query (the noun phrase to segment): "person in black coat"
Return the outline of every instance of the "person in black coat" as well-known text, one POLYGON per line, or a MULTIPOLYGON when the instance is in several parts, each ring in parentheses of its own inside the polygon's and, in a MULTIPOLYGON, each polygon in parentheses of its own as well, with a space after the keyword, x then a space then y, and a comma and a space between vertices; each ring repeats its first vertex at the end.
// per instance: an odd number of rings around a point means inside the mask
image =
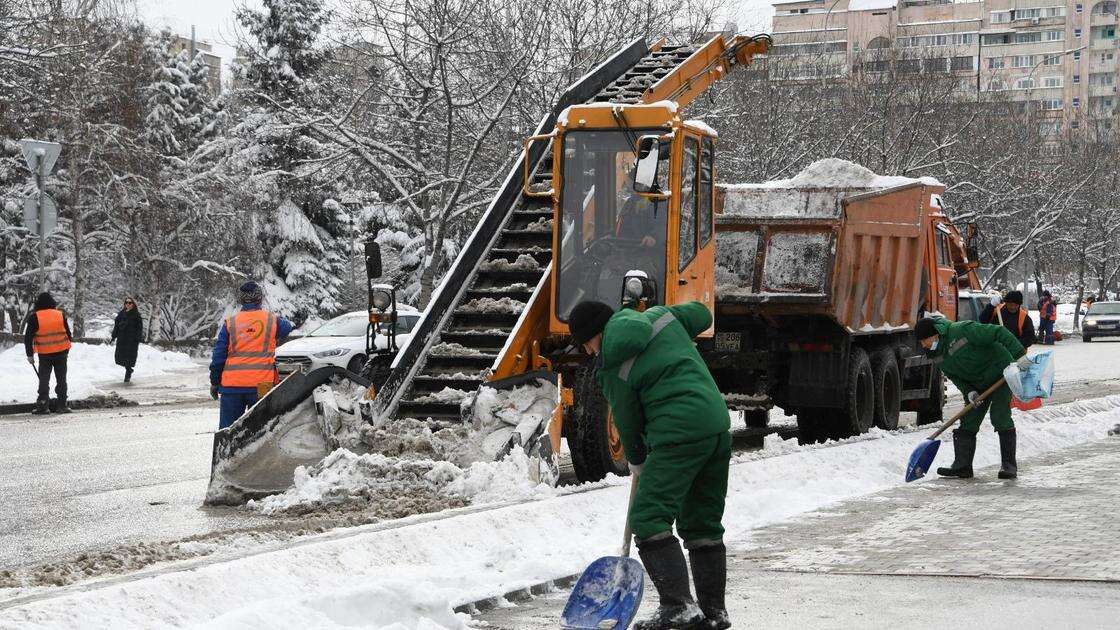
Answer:
POLYGON ((133 298, 126 297, 123 308, 118 314, 115 319, 111 340, 116 342, 115 363, 125 368, 124 382, 129 383, 136 363, 138 349, 142 336, 142 321, 133 298))

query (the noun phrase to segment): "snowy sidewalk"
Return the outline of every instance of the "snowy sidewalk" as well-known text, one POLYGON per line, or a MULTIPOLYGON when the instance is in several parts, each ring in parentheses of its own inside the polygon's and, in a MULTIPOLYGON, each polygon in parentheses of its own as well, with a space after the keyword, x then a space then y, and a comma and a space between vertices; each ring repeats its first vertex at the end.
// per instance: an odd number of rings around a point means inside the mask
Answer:
MULTIPOLYGON (((984 468, 973 481, 930 480, 851 500, 752 532, 744 548, 731 551, 728 604, 736 627, 794 628, 1011 627, 1036 628, 1073 627, 1113 627, 1120 612, 1120 547, 1115 546, 1116 505, 1120 503, 1120 439, 1110 438, 1021 461, 1019 480, 997 481, 995 467, 984 468)), ((554 628, 567 593, 557 593, 511 608, 495 610, 477 620, 494 629, 524 630, 554 628)), ((644 609, 652 609, 657 597, 649 584, 644 609)), ((994 440, 994 435, 984 432, 981 439, 994 440)))

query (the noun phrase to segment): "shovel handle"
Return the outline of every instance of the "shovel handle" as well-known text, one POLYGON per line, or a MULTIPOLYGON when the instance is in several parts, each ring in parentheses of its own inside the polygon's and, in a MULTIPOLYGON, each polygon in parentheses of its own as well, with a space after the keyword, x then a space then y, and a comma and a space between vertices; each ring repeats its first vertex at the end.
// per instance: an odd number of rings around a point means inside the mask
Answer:
POLYGON ((978 396, 974 402, 967 402, 967 393, 965 394, 967 404, 958 413, 948 420, 943 423, 928 439, 932 440, 935 439, 951 426, 960 420, 963 416, 972 411, 991 395, 998 389, 1005 384, 1005 378, 1001 378, 985 391, 978 396))
POLYGON ((631 483, 627 507, 624 531, 624 538, 620 555, 624 557, 629 557, 632 537, 632 532, 629 519, 630 512, 637 489, 638 483, 638 473, 631 473, 631 483))

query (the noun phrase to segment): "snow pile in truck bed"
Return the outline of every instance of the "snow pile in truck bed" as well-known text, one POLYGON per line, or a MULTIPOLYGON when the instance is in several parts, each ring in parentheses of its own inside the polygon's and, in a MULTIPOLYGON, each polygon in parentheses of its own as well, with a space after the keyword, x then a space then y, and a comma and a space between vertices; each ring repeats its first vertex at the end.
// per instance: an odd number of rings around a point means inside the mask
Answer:
POLYGON ((479 349, 467 347, 457 343, 449 343, 445 342, 433 345, 429 352, 430 356, 442 357, 455 356, 480 356, 486 354, 479 349))
POLYGON ((901 176, 882 176, 859 164, 836 158, 825 158, 814 162, 792 178, 788 179, 770 181, 762 184, 753 184, 741 185, 745 188, 768 189, 801 188, 886 188, 915 183, 941 187, 941 182, 932 177, 912 178, 901 176))
MULTIPOLYGON (((69 351, 67 375, 68 387, 68 397, 73 400, 104 393, 96 385, 114 378, 123 379, 124 368, 117 366, 114 359, 115 346, 74 343, 69 351)), ((22 344, 0 352, 0 374, 5 375, 0 381, 0 403, 23 402, 34 402, 37 396, 38 377, 26 360, 25 350, 22 344)), ((164 350, 142 343, 138 349, 137 363, 134 369, 133 381, 140 385, 146 378, 194 369, 196 365, 188 354, 164 350)))
POLYGON ((485 262, 480 266, 480 271, 536 271, 541 269, 540 265, 534 257, 528 254, 520 254, 514 262, 512 263, 504 259, 498 259, 485 262))

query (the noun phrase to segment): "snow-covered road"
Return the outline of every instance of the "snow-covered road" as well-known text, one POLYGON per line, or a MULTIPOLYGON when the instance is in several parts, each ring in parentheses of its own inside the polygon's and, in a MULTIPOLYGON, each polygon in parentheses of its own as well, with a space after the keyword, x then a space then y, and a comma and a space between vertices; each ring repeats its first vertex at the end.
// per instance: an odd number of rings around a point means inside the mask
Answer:
MULTIPOLYGON (((586 562, 616 546, 626 481, 618 479, 525 503, 469 508, 465 514, 429 516, 340 529, 314 536, 258 538, 229 536, 168 546, 156 543, 237 528, 276 524, 246 510, 203 510, 198 508, 207 480, 215 409, 211 405, 101 411, 40 419, 24 416, 0 420, 0 440, 7 445, 0 466, 10 472, 0 483, 0 501, 15 508, 0 516, 0 531, 6 543, 0 563, 3 569, 73 556, 78 552, 132 545, 127 554, 93 559, 110 566, 139 555, 138 567, 165 560, 140 572, 99 578, 63 588, 0 591, 0 627, 279 627, 458 628, 465 622, 449 613, 452 606, 577 572, 586 562), (236 594, 222 586, 237 583, 236 594)), ((901 467, 920 434, 913 432, 876 433, 844 443, 802 447, 770 437, 765 450, 737 455, 727 520, 729 543, 746 543, 753 528, 837 501, 901 484, 901 467)), ((1120 391, 1120 344, 1073 341, 1054 347, 1059 362, 1058 401, 1020 421, 1022 457, 1097 438, 1120 419, 1120 396, 1100 397, 1120 391), (1091 402, 1061 405, 1059 400, 1092 398, 1091 402)), ((996 461, 995 441, 988 440, 978 455, 978 465, 996 461)), ((330 528, 346 522, 337 520, 311 526, 330 528)), ((58 572, 73 570, 72 562, 59 565, 58 572)), ((104 565, 89 573, 107 573, 104 565)))

